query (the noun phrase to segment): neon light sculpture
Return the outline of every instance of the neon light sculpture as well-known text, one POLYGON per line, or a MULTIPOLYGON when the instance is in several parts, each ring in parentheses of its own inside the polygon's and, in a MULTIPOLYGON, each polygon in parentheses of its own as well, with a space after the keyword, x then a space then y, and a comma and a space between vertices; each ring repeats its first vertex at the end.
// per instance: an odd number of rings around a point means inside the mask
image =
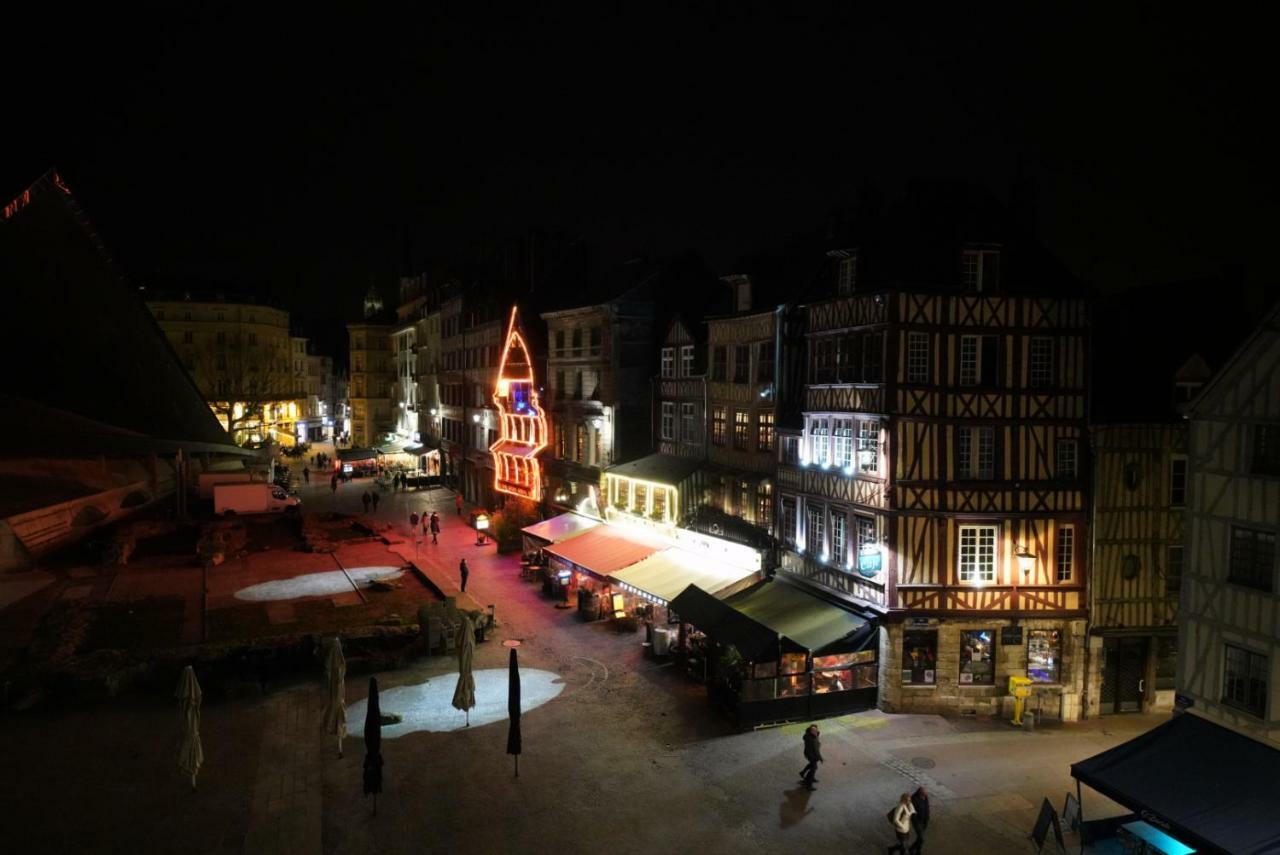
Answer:
POLYGON ((500 422, 499 438, 490 448, 495 464, 495 490, 537 501, 542 498, 542 475, 536 454, 547 445, 548 431, 545 415, 539 404, 539 399, 534 382, 532 361, 526 344, 517 326, 517 307, 513 307, 498 372, 498 378, 493 400, 498 410, 500 422))

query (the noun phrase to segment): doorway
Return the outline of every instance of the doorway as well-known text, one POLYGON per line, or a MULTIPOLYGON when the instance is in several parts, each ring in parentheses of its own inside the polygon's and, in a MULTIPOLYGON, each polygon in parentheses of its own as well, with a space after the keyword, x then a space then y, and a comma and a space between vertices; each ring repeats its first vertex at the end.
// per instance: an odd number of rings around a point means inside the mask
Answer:
POLYGON ((1104 645, 1104 659, 1101 692, 1101 714, 1107 714, 1130 712, 1141 712, 1145 685, 1145 673, 1149 639, 1145 637, 1106 638, 1104 645))

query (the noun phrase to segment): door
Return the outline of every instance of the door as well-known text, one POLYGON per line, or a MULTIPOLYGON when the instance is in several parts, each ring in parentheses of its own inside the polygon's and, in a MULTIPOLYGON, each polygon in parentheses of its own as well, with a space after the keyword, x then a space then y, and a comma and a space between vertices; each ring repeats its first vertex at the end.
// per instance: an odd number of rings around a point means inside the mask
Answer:
POLYGON ((1105 654, 1101 695, 1101 710, 1103 714, 1141 711, 1148 646, 1148 638, 1111 638, 1106 640, 1104 649, 1105 654))

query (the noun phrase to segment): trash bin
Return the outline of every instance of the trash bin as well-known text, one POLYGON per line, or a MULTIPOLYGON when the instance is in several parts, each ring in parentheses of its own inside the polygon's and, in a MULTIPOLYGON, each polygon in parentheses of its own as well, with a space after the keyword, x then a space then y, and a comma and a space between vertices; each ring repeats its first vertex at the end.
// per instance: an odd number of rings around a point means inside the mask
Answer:
POLYGON ((1027 711, 1022 715, 1022 726, 1025 731, 1034 731, 1036 722, 1036 713, 1027 711))

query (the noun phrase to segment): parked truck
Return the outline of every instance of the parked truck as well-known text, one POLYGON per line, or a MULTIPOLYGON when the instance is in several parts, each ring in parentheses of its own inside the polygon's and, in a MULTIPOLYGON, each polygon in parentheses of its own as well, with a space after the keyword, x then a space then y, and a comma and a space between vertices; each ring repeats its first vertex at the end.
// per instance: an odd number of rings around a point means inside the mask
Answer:
POLYGON ((215 515, 240 514, 279 513, 296 510, 300 504, 300 498, 288 494, 280 487, 265 483, 235 483, 215 485, 213 490, 215 515))

